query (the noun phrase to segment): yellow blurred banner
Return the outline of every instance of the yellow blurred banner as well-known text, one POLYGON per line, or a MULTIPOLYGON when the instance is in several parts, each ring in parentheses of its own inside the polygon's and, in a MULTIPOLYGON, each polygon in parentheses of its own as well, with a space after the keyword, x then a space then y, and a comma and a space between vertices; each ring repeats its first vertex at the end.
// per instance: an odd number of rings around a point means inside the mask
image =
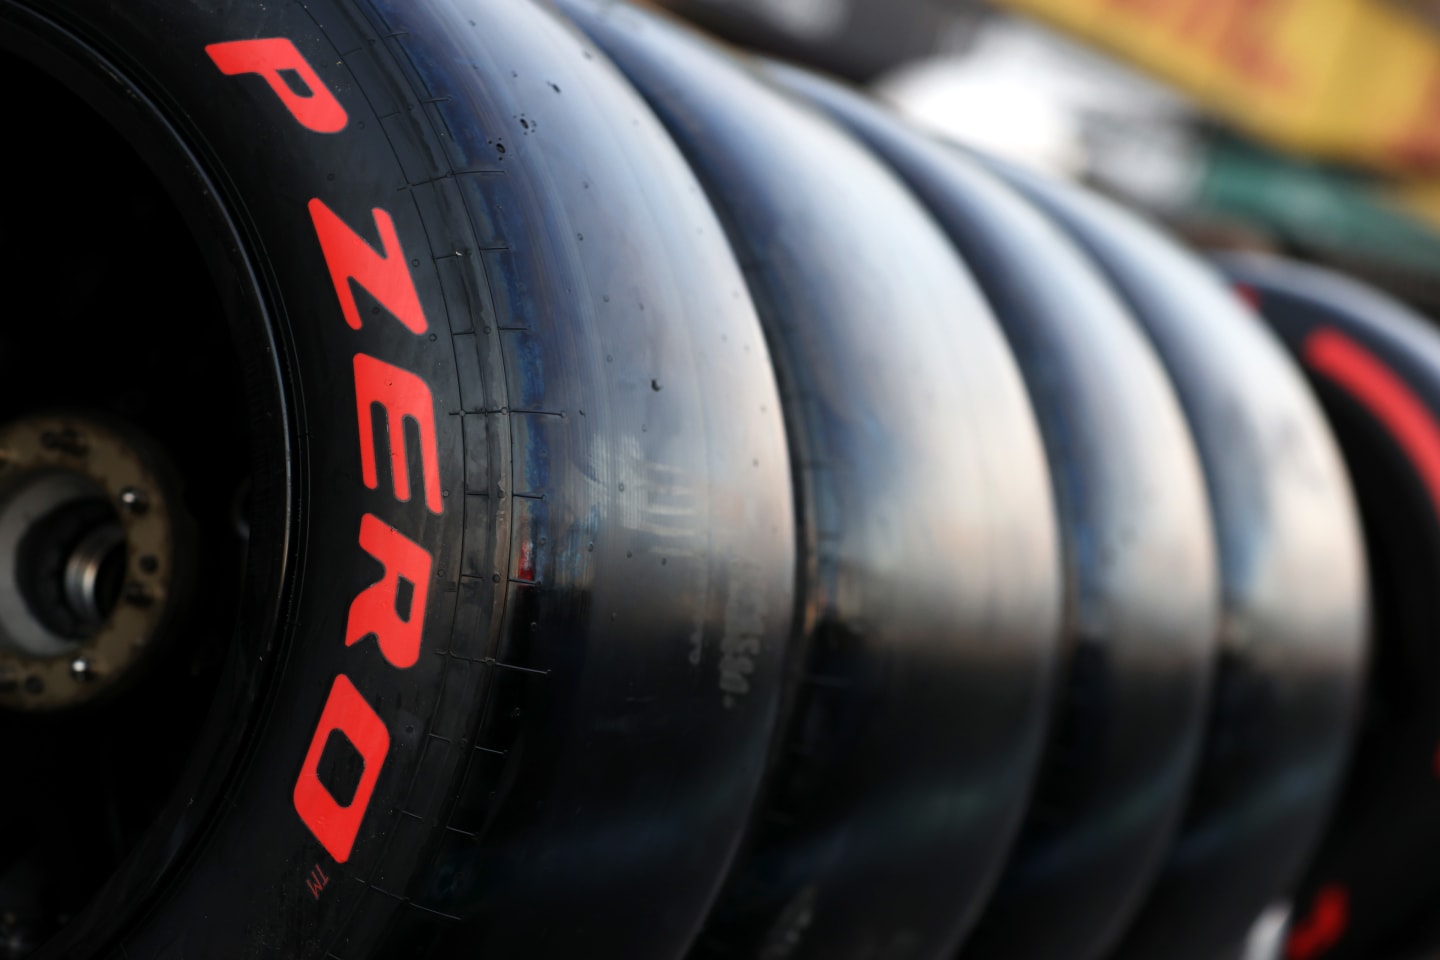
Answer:
POLYGON ((1189 92, 1199 103, 1255 136, 1293 150, 1389 172, 1440 172, 1440 33, 1394 0, 998 0, 1002 5, 1037 16, 1112 51, 1189 92))

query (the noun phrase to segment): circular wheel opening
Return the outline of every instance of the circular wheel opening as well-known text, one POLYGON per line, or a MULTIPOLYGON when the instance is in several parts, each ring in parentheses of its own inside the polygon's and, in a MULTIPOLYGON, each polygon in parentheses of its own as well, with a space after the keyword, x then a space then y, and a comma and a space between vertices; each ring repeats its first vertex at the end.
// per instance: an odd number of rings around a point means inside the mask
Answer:
POLYGON ((122 132, 111 125, 117 113, 90 93, 108 83, 77 48, 53 57, 0 16, 0 85, 27 93, 12 105, 7 148, 12 169, 26 172, 0 218, 0 255, 12 311, 0 331, 0 742, 5 746, 6 785, 0 807, 0 959, 87 954, 122 932, 127 915, 162 883, 166 857, 146 850, 175 833, 175 797, 213 799, 219 788, 194 759, 238 750, 245 726, 237 704, 254 703, 256 657, 237 656, 237 646, 267 642, 238 626, 265 604, 255 593, 278 584, 277 559, 256 556, 257 527, 282 528, 285 496, 269 453, 285 439, 257 433, 258 407, 283 424, 273 362, 258 348, 266 322, 257 304, 236 303, 235 244, 202 226, 224 218, 189 168, 184 150, 159 121, 122 132))

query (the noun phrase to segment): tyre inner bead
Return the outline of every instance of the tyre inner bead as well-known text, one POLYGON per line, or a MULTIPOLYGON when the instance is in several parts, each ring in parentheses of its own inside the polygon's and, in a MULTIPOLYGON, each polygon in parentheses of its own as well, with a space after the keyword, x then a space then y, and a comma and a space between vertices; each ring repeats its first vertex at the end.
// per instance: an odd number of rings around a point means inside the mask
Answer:
POLYGON ((69 416, 28 417, 0 427, 0 708, 51 709, 75 705, 110 687, 131 670, 153 644, 165 621, 177 566, 173 497, 162 477, 166 472, 143 438, 127 430, 69 416))

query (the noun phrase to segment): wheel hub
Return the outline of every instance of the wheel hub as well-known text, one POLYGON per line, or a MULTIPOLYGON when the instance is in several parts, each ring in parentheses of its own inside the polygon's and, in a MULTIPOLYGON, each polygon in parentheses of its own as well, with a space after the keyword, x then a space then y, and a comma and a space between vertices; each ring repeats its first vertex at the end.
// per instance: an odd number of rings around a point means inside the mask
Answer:
POLYGON ((165 479, 167 472, 145 438, 124 427, 76 416, 52 415, 25 418, 0 427, 0 707, 28 710, 57 709, 87 701, 128 675, 161 633, 174 597, 177 571, 175 497, 165 479))

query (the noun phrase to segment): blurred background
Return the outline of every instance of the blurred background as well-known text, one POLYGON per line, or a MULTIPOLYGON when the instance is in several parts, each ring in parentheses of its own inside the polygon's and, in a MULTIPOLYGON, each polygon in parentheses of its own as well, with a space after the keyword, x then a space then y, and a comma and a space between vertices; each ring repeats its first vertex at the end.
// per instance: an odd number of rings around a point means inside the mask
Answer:
POLYGON ((661 4, 731 41, 847 77, 941 134, 1089 184, 1161 219, 1199 248, 1265 249, 1332 266, 1385 288, 1430 315, 1440 314, 1440 0, 658 0, 661 4))

